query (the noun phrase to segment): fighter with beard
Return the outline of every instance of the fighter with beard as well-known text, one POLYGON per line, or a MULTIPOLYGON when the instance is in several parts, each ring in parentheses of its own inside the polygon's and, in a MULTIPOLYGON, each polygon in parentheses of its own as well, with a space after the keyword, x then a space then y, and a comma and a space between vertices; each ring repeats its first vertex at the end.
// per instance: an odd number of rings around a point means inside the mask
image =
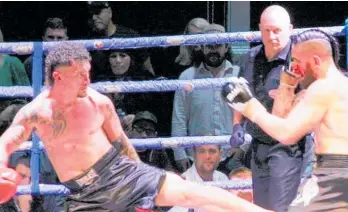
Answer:
POLYGON ((266 108, 259 101, 255 99, 251 93, 248 85, 242 80, 238 83, 228 84, 223 87, 223 93, 230 107, 241 112, 247 118, 262 128, 265 132, 285 145, 294 145, 301 137, 310 132, 314 131, 315 137, 317 160, 317 164, 314 173, 318 178, 319 190, 314 194, 314 198, 308 206, 299 206, 292 211, 347 211, 348 205, 348 133, 347 129, 348 119, 348 95, 347 91, 348 87, 348 80, 338 68, 339 48, 335 38, 320 30, 315 29, 305 31, 294 37, 291 54, 292 60, 291 70, 282 73, 283 79, 281 82, 290 89, 296 88, 299 81, 307 89, 302 100, 295 106, 285 118, 278 117, 267 112, 266 108))
MULTIPOLYGON (((232 113, 229 108, 224 102, 220 94, 220 91, 216 89, 195 89, 193 90, 182 90, 175 92, 172 119, 172 136, 186 136, 215 135, 230 135, 232 132, 232 113)), ((218 44, 208 45, 209 44, 200 46, 204 57, 195 57, 194 65, 182 72, 179 77, 180 80, 187 80, 207 78, 237 77, 239 73, 239 67, 232 64, 229 60, 231 58, 230 53, 230 45, 226 44, 218 44)), ((175 160, 178 167, 181 171, 186 171, 190 166, 193 156, 192 148, 174 148, 174 154, 175 160)), ((203 28, 203 33, 221 33, 225 32, 225 28, 217 24, 210 24, 203 28)), ((222 162, 219 170, 227 173, 228 171, 225 165, 228 164, 228 154, 230 147, 222 147, 222 162)))

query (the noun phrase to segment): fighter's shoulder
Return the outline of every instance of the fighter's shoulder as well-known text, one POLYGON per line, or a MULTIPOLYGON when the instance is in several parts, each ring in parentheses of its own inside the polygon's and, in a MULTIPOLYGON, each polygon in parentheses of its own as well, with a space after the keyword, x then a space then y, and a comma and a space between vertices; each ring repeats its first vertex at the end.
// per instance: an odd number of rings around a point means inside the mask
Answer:
POLYGON ((112 103, 111 101, 106 95, 102 94, 95 90, 91 88, 89 88, 88 91, 88 97, 94 102, 98 105, 101 106, 103 105, 112 103))
POLYGON ((42 104, 36 99, 33 100, 21 108, 17 113, 14 119, 15 122, 20 122, 22 121, 27 122, 28 120, 32 120, 33 117, 39 117, 41 112, 43 111, 43 104, 42 104))
POLYGON ((335 87, 336 87, 331 81, 324 79, 318 79, 310 85, 306 91, 306 93, 305 98, 309 99, 313 99, 320 100, 329 101, 329 99, 335 95, 335 87))

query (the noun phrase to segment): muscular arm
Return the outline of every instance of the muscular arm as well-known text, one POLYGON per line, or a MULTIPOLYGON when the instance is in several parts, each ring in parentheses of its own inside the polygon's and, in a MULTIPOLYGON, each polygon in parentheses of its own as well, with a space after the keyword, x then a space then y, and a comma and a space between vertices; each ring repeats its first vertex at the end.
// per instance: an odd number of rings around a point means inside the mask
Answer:
POLYGON ((105 120, 103 124, 103 128, 110 142, 115 146, 121 147, 120 148, 120 154, 126 155, 133 159, 137 161, 141 161, 135 149, 131 143, 123 130, 118 116, 116 112, 113 104, 109 98, 105 97, 105 103, 103 106, 105 116, 105 120))
POLYGON ((332 100, 333 96, 331 92, 327 90, 328 86, 323 82, 319 81, 312 84, 312 85, 306 92, 306 94, 303 100, 299 102, 289 114, 287 118, 280 118, 274 115, 270 114, 265 110, 258 110, 258 114, 259 113, 254 121, 269 135, 282 143, 286 145, 290 145, 298 142, 300 138, 313 131, 313 130, 321 121, 328 109, 328 105, 332 100))
POLYGON ((276 91, 275 98, 274 96, 274 101, 272 110, 272 114, 279 117, 284 118, 288 116, 294 105, 293 105, 295 98, 295 88, 294 88, 281 84, 276 91))
POLYGON ((28 109, 28 105, 22 108, 16 115, 12 123, 9 127, 2 135, 0 138, 0 163, 2 163, 7 164, 9 156, 15 151, 18 149, 19 145, 28 139, 31 134, 33 128, 33 124, 31 121, 31 114, 28 109))

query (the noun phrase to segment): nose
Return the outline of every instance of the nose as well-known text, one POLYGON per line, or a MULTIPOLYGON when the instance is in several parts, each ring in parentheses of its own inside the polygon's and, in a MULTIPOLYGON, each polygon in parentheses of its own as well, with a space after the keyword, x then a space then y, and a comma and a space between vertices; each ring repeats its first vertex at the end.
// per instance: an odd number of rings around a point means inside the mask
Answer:
POLYGON ((115 60, 117 63, 121 63, 121 58, 118 54, 115 59, 115 60))
POLYGON ((88 86, 90 83, 90 78, 88 76, 85 81, 88 86))
POLYGON ((89 73, 87 74, 82 75, 84 76, 83 80, 83 84, 85 85, 89 85, 90 84, 90 80, 89 73))
POLYGON ((274 31, 270 31, 269 34, 269 38, 273 40, 274 39, 276 38, 275 33, 272 32, 274 31))

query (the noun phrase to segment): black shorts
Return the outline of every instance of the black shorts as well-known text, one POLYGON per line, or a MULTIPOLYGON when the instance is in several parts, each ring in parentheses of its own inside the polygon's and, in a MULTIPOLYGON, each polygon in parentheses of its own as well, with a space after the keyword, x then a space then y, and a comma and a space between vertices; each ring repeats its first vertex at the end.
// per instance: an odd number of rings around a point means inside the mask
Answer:
POLYGON ((306 190, 303 191, 303 199, 311 199, 308 205, 301 204, 291 208, 291 212, 295 211, 312 212, 327 212, 331 211, 340 212, 348 212, 348 156, 338 155, 319 155, 317 161, 317 166, 314 170, 314 174, 317 179, 317 185, 313 185, 307 186, 306 190))
POLYGON ((67 199, 68 209, 69 212, 81 211, 116 212, 120 212, 132 210, 136 207, 147 209, 152 209, 155 205, 155 200, 166 176, 165 171, 133 160, 126 156, 121 156, 115 148, 111 148, 108 153, 103 156, 93 167, 82 175, 63 183, 71 192, 67 199))

